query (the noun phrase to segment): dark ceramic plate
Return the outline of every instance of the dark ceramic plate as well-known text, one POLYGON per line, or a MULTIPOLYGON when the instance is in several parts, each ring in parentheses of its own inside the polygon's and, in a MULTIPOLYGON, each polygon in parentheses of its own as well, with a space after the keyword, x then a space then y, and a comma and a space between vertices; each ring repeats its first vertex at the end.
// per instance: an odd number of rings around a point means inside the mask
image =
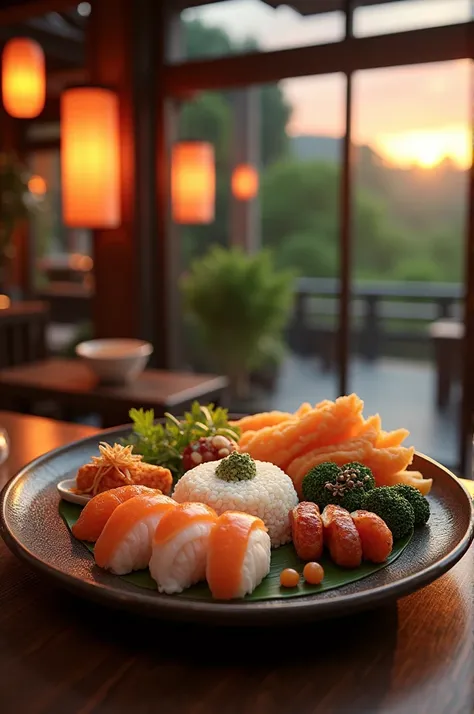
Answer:
POLYGON ((58 495, 55 484, 64 479, 73 477, 78 467, 87 462, 101 439, 112 443, 129 432, 129 428, 123 427, 104 432, 46 454, 25 467, 7 486, 2 493, 0 517, 1 534, 12 551, 29 564, 76 593, 115 607, 124 608, 152 616, 200 622, 251 625, 274 624, 328 618, 374 607, 419 589, 440 576, 453 566, 467 550, 473 538, 473 524, 471 498, 452 474, 437 463, 421 455, 415 455, 414 467, 435 480, 430 498, 432 515, 428 526, 417 531, 407 548, 393 564, 364 579, 331 591, 295 599, 222 603, 174 598, 138 588, 95 567, 93 559, 81 543, 74 540, 58 513, 58 495))

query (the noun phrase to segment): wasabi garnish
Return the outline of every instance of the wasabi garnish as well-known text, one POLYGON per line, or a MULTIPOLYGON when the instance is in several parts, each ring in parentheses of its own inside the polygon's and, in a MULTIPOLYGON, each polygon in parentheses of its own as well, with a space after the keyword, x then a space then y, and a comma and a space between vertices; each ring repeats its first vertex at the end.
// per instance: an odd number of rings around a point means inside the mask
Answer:
POLYGON ((245 453, 234 452, 220 461, 216 468, 215 475, 222 480, 229 482, 243 481, 253 479, 257 473, 256 463, 249 454, 245 453))

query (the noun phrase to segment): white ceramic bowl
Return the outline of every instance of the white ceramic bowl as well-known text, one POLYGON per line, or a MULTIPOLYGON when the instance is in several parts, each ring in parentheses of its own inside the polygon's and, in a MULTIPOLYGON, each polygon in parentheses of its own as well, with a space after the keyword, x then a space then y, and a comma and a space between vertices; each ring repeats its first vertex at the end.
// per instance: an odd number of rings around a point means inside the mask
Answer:
POLYGON ((144 369, 154 348, 150 343, 135 339, 118 339, 99 339, 82 342, 76 346, 76 354, 81 357, 102 383, 115 384, 123 384, 133 381, 144 369))

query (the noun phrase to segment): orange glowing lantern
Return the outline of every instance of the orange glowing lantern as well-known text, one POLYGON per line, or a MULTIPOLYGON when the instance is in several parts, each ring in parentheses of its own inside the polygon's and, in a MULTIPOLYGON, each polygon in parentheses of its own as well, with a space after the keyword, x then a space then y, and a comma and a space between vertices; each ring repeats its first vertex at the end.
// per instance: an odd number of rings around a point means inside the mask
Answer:
POLYGON ((215 200, 215 173, 214 150, 212 145, 206 142, 190 141, 175 144, 172 151, 171 184, 172 211, 173 219, 177 224, 208 224, 214 220, 215 200))
POLYGON ((32 175, 28 181, 28 190, 35 196, 40 197, 45 195, 47 191, 47 186, 46 182, 44 178, 38 175, 32 175))
POLYGON ((257 171, 252 165, 246 164, 241 164, 234 169, 231 182, 232 188, 232 192, 235 198, 242 201, 248 201, 252 199, 257 195, 259 187, 259 176, 257 171))
POLYGON ((96 229, 117 227, 121 221, 120 198, 120 156, 119 133, 119 108, 117 95, 111 90, 100 87, 76 87, 64 91, 61 97, 61 159, 63 218, 66 226, 96 229))
POLYGON ((13 118, 35 118, 42 112, 45 103, 46 85, 45 60, 43 51, 40 45, 30 38, 15 38, 8 41, 5 45, 2 58, 2 88, 3 102, 5 109, 13 118))

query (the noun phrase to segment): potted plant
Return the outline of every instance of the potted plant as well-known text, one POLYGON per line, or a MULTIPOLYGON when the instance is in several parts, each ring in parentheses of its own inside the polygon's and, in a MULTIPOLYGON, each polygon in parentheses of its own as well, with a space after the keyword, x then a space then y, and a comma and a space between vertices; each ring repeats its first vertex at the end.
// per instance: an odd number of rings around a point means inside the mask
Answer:
POLYGON ((31 213, 39 208, 44 198, 43 194, 32 193, 29 189, 29 181, 31 175, 14 154, 0 153, 0 291, 4 292, 9 282, 10 274, 10 266, 14 256, 14 236, 19 223, 31 213))
POLYGON ((293 274, 285 270, 276 270, 270 253, 264 250, 254 255, 248 255, 238 248, 225 249, 216 245, 203 257, 194 262, 189 273, 181 280, 185 309, 193 316, 215 364, 229 377, 233 402, 248 399, 250 391, 250 374, 269 363, 269 357, 280 353, 283 345, 283 330, 288 319, 292 304, 293 286, 293 274))

